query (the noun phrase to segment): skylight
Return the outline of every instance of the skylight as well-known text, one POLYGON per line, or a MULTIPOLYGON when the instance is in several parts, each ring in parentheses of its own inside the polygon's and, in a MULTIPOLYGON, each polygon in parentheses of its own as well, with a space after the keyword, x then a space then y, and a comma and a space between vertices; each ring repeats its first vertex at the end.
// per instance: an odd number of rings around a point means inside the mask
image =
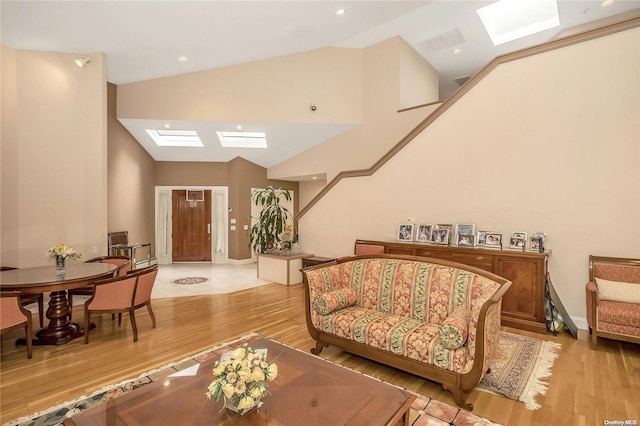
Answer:
POLYGON ((229 148, 267 148, 266 134, 263 132, 226 132, 216 131, 218 137, 222 146, 229 148))
POLYGON ((173 147, 204 147, 204 146, 196 131, 188 130, 170 130, 166 129, 160 130, 154 130, 146 129, 146 131, 158 146, 173 147))
POLYGON ((477 10, 478 14, 494 45, 498 45, 534 34, 552 28, 559 26, 557 0, 501 0, 477 10))

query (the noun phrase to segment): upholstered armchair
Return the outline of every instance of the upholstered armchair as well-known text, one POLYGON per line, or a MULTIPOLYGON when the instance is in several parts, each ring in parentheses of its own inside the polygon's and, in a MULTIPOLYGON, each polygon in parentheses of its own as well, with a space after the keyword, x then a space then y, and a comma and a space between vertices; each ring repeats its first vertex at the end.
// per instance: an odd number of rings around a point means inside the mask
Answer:
MULTIPOLYGON (((131 262, 129 258, 124 256, 101 256, 86 261, 85 263, 108 263, 117 266, 118 268, 115 274, 117 276, 125 276, 131 269, 131 262)), ((68 290, 68 299, 70 308, 69 313, 69 320, 72 320, 73 300, 73 296, 91 296, 94 290, 93 287, 82 287, 68 290)))
POLYGON ((27 349, 27 355, 30 360, 32 357, 32 317, 31 312, 25 309, 22 305, 19 292, 5 291, 0 292, 0 330, 5 331, 11 330, 17 328, 24 328, 25 330, 27 349))
POLYGON ((597 338, 601 337, 636 343, 640 343, 640 259, 589 256, 589 281, 586 286, 587 312, 587 318, 591 335, 591 349, 597 349, 597 338))

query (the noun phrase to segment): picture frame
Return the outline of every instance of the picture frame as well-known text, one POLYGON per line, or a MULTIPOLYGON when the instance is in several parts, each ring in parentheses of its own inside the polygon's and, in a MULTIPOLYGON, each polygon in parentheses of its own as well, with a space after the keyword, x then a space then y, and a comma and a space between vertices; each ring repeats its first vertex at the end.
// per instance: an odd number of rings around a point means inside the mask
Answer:
POLYGON ((431 242, 431 238, 433 226, 430 224, 419 224, 417 228, 416 236, 415 240, 417 241, 415 242, 424 242, 426 243, 431 242))
POLYGON ((398 237, 398 241, 404 241, 409 242, 413 241, 413 237, 414 225, 413 223, 406 223, 404 224, 400 224, 398 228, 397 237, 398 237))
POLYGON ((462 234, 457 236, 457 245, 460 247, 475 247, 476 235, 468 235, 462 234))
POLYGON ((447 245, 449 244, 450 234, 450 230, 445 228, 444 229, 438 228, 432 230, 432 243, 442 245, 447 245))
POLYGON ((524 251, 526 246, 526 240, 524 237, 520 236, 515 236, 515 233, 510 239, 510 243, 509 248, 515 250, 519 250, 524 251))
POLYGON ((456 223, 454 229, 454 237, 457 245, 459 240, 459 236, 473 236, 473 239, 475 242, 476 228, 475 224, 467 223, 456 223))
POLYGON ((543 242, 543 238, 535 235, 530 237, 529 242, 529 251, 536 252, 544 252, 543 242))
POLYGON ((454 230, 454 226, 451 224, 437 224, 435 228, 436 229, 446 229, 449 231, 449 235, 452 235, 454 230))
POLYGON ((486 237, 487 231, 478 231, 477 233, 476 244, 480 246, 484 246, 486 243, 486 237))
POLYGON ((483 244, 484 247, 500 249, 502 248, 502 233, 494 232, 486 232, 486 237, 484 245, 483 244))

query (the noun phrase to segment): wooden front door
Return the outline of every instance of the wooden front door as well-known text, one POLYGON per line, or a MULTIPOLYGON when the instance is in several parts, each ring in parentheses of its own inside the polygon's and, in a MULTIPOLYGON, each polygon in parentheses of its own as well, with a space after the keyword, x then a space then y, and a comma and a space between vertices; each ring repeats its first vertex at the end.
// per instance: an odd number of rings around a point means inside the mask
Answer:
POLYGON ((211 190, 206 190, 172 190, 172 261, 211 261, 211 190))

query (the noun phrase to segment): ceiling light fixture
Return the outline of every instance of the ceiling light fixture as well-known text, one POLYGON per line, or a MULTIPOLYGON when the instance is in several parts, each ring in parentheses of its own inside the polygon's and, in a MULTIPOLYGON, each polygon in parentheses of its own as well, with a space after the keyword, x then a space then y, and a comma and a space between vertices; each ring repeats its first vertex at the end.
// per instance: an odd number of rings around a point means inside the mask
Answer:
POLYGON ((459 48, 454 49, 452 52, 454 55, 457 55, 461 53, 463 51, 459 48))
POLYGON ((616 0, 606 0, 601 3, 601 7, 605 8, 611 6, 614 2, 616 0))
POLYGON ((336 11, 336 15, 340 16, 345 14, 346 12, 346 10, 344 9, 340 9, 336 11))
POLYGON ((243 128, 243 126, 241 125, 237 125, 236 128, 238 130, 242 130, 243 128))
POLYGON ((183 62, 184 62, 188 61, 188 57, 184 56, 180 56, 179 58, 178 56, 178 61, 183 62))
POLYGON ((80 57, 75 59, 74 58, 74 62, 77 67, 82 68, 90 64, 91 62, 91 58, 89 57, 80 57))
POLYGON ((166 123, 162 126, 166 129, 170 129, 171 125, 168 123, 166 123))

